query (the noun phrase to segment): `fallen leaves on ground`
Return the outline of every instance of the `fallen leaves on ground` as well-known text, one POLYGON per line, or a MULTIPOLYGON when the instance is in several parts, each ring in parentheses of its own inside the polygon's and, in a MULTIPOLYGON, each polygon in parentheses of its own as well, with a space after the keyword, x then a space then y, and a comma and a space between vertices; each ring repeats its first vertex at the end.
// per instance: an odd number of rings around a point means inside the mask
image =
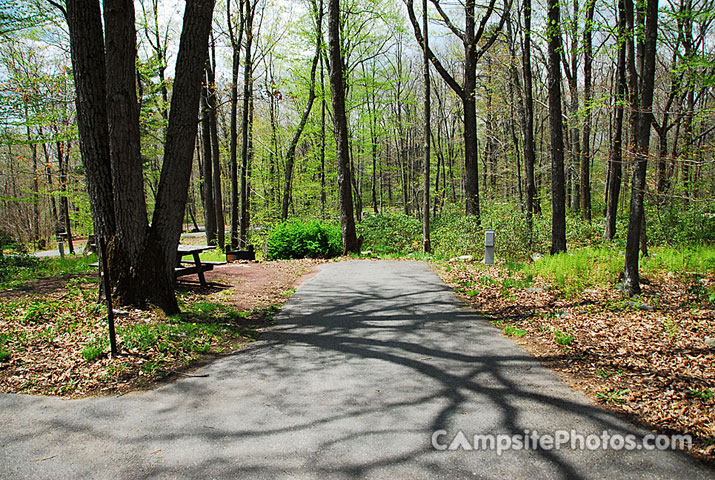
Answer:
POLYGON ((639 298, 627 298, 613 286, 601 286, 587 289, 575 298, 568 298, 547 282, 538 277, 529 282, 503 265, 487 267, 473 264, 441 265, 438 270, 445 281, 476 310, 489 316, 496 327, 511 333, 514 340, 547 365, 565 376, 568 381, 608 409, 627 414, 652 430, 668 434, 688 434, 693 436, 692 453, 711 462, 715 460, 715 348, 711 345, 715 335, 715 310, 713 304, 697 295, 697 291, 715 284, 715 278, 680 277, 670 274, 650 279, 639 298), (524 336, 514 335, 518 330, 526 331, 524 336))
POLYGON ((98 302, 97 282, 95 276, 78 276, 60 281, 56 278, 41 281, 26 292, 2 293, 0 297, 0 392, 51 395, 74 397, 108 394, 120 394, 154 385, 157 381, 182 375, 211 358, 236 351, 257 338, 261 330, 272 322, 272 317, 289 297, 297 281, 322 260, 303 260, 225 265, 205 274, 210 286, 204 287, 191 280, 178 282, 177 295, 184 314, 168 317, 158 310, 117 309, 115 319, 120 355, 116 357, 109 356, 107 309, 98 302))

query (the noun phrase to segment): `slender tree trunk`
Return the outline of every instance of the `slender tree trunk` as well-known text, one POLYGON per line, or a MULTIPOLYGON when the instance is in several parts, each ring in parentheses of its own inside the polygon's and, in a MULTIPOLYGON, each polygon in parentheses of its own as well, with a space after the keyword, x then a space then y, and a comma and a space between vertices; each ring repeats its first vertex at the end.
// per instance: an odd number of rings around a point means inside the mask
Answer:
POLYGON ((644 222, 644 205, 643 205, 647 164, 649 149, 656 62, 658 11, 658 2, 649 2, 646 7, 645 34, 643 52, 643 59, 642 78, 640 84, 640 101, 641 113, 639 117, 636 145, 637 149, 633 169, 630 212, 626 248, 623 289, 630 295, 640 294, 639 257, 639 250, 644 222))
POLYGON ((618 38, 620 42, 618 52, 616 88, 616 96, 614 104, 615 114, 613 129, 614 133, 609 164, 608 188, 606 217, 605 238, 611 241, 616 235, 616 224, 622 175, 622 152, 623 110, 623 106, 626 83, 626 46, 625 31, 626 25, 624 0, 619 0, 618 8, 619 12, 618 21, 618 38))
POLYGON ((424 140, 423 175, 424 176, 423 189, 423 251, 425 254, 430 253, 431 249, 430 230, 430 149, 431 115, 430 90, 429 53, 429 38, 428 21, 427 0, 422 0, 423 14, 423 34, 424 38, 423 53, 424 105, 424 119, 425 123, 423 140, 424 140))
POLYGON ((339 200, 343 249, 343 254, 358 253, 360 246, 357 238, 353 214, 353 206, 351 182, 351 175, 349 163, 349 149, 346 112, 345 107, 345 93, 343 67, 343 59, 341 53, 340 24, 340 0, 329 0, 329 45, 330 67, 330 82, 332 94, 333 112, 337 151, 339 200))
POLYGON ((565 194, 563 124, 562 118, 560 72, 560 52, 562 48, 560 28, 560 8, 557 0, 548 0, 548 50, 549 70, 548 74, 549 108, 551 139, 552 178, 552 238, 551 255, 566 251, 565 194))
POLYGON ((211 132, 210 107, 208 100, 209 92, 207 85, 205 81, 202 91, 201 143, 203 152, 203 182, 204 220, 207 245, 216 245, 217 229, 215 200, 214 189, 213 160, 211 132))
POLYGON ((69 209, 69 202, 67 192, 68 177, 67 174, 67 166, 69 159, 70 151, 69 140, 66 148, 62 142, 56 142, 58 162, 60 189, 61 194, 60 201, 60 221, 64 228, 64 231, 67 235, 68 247, 71 254, 75 253, 72 236, 72 230, 69 209))
POLYGON ((584 219, 590 222, 592 218, 591 205, 590 162, 590 149, 592 118, 591 110, 592 106, 592 65, 593 61, 592 48, 592 39, 593 19, 595 7, 595 0, 587 0, 586 15, 584 30, 584 104, 585 112, 584 116, 583 135, 581 156, 580 173, 581 186, 580 190, 581 196, 580 200, 582 213, 584 219))
POLYGON ((247 0, 245 9, 244 26, 246 37, 244 75, 242 130, 241 172, 240 179, 241 186, 240 227, 239 239, 241 248, 247 248, 247 242, 250 219, 249 203, 250 199, 249 188, 249 166, 252 160, 253 153, 252 148, 252 126, 251 116, 253 89, 253 54, 252 50, 254 37, 253 26, 254 17, 257 4, 257 0, 247 0))
POLYGON ((526 210, 527 224, 530 244, 532 239, 533 225, 533 216, 536 212, 535 206, 536 188, 534 171, 536 161, 534 135, 534 116, 531 56, 531 0, 523 0, 524 12, 524 44, 522 52, 524 87, 524 120, 522 125, 524 140, 524 152, 526 183, 526 210))
POLYGON ((310 75, 309 94, 307 103, 305 109, 291 141, 286 154, 285 179, 285 183, 281 219, 286 220, 288 216, 288 210, 292 189, 292 180, 294 165, 295 153, 301 135, 307 123, 315 98, 315 89, 316 71, 321 54, 321 49, 323 10, 323 0, 319 0, 318 6, 313 1, 314 14, 316 18, 316 48, 311 67, 310 75))
POLYGON ((243 35, 243 14, 244 0, 238 0, 239 8, 239 14, 238 31, 236 35, 234 32, 234 21, 231 15, 231 0, 227 0, 227 17, 232 50, 232 66, 231 87, 230 138, 230 177, 231 191, 230 214, 231 223, 230 227, 231 249, 237 249, 239 241, 238 227, 239 223, 239 192, 237 151, 238 137, 237 128, 238 88, 241 46, 243 35))
POLYGON ((223 206, 220 153, 217 121, 217 96, 215 75, 216 63, 215 48, 212 34, 210 50, 211 54, 207 58, 207 78, 208 82, 207 95, 207 101, 209 120, 211 150, 212 172, 213 177, 212 182, 214 201, 217 243, 218 247, 223 250, 225 247, 225 220, 223 206))
POLYGON ((325 219, 326 195, 325 155, 326 141, 325 137, 326 133, 326 103, 324 75, 324 60, 323 53, 321 53, 320 60, 321 92, 321 111, 320 158, 320 191, 321 219, 325 219))

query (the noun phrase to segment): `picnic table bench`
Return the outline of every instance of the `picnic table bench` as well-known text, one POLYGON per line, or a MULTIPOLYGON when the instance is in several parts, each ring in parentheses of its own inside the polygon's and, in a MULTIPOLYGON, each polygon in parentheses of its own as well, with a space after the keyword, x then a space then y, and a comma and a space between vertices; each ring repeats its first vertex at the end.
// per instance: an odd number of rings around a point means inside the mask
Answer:
POLYGON ((227 262, 207 261, 200 260, 200 253, 206 251, 215 249, 215 246, 205 245, 178 245, 177 250, 177 265, 174 269, 176 277, 188 275, 197 274, 201 285, 205 286, 207 285, 204 274, 205 271, 213 270, 214 266, 225 264, 227 262), (193 260, 183 260, 182 256, 192 255, 193 260))
MULTIPOLYGON (((202 252, 215 249, 215 246, 203 245, 178 245, 177 250, 177 264, 174 270, 176 277, 196 274, 202 286, 208 286, 203 272, 212 270, 216 266, 225 264, 227 262, 215 261, 209 261, 201 260, 200 255, 202 252), (192 255, 193 260, 184 260, 182 256, 192 255)), ((90 265, 94 267, 99 267, 99 263, 97 262, 90 265)))

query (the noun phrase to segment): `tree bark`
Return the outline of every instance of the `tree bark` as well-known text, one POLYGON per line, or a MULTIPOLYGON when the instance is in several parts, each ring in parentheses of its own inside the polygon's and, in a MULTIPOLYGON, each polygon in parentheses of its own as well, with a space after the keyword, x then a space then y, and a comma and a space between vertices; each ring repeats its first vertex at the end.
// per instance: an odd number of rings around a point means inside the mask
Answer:
POLYGON ((249 185, 249 166, 252 160, 253 153, 252 148, 252 114, 251 116, 253 89, 253 53, 252 49, 254 36, 253 29, 253 24, 257 1, 247 0, 244 19, 244 31, 246 35, 244 74, 244 79, 242 123, 242 142, 240 183, 241 187, 240 208, 240 222, 239 243, 241 248, 247 248, 247 242, 250 217, 249 202, 250 198, 249 185))
POLYGON ((564 160, 563 123, 562 117, 560 73, 560 53, 562 49, 560 27, 560 12, 558 0, 548 0, 548 21, 547 26, 548 48, 548 81, 552 171, 552 238, 551 255, 566 251, 565 194, 564 160))
POLYGON ((147 212, 145 200, 140 148, 139 113, 136 92, 136 40, 134 4, 132 0, 105 0, 103 4, 105 29, 107 82, 107 115, 116 225, 116 236, 108 242, 108 260, 112 273, 113 295, 118 304, 137 304, 144 300, 143 288, 136 277, 141 267, 139 262, 148 230, 147 212))
POLYGON ((232 50, 232 70, 230 94, 231 98, 230 127, 230 174, 231 194, 230 211, 231 227, 230 225, 231 249, 237 249, 239 241, 238 227, 239 223, 239 194, 237 150, 238 138, 237 130, 238 86, 241 45, 243 34, 243 24, 242 20, 245 0, 238 0, 239 6, 239 24, 237 36, 234 32, 234 23, 231 17, 231 0, 227 0, 227 17, 232 50))
POLYGON ((630 295, 640 294, 639 257, 639 251, 644 222, 644 205, 643 205, 647 164, 649 149, 656 62, 658 11, 658 2, 648 2, 646 7, 645 34, 643 53, 643 65, 639 91, 641 112, 639 118, 636 142, 636 155, 633 167, 633 172, 628 232, 626 245, 623 289, 630 295))
POLYGON ((581 145, 580 174, 581 186, 580 190, 581 196, 580 200, 582 213, 584 219, 590 222, 592 218, 591 203, 590 164, 590 142, 592 122, 592 116, 591 112, 592 104, 592 65, 593 61, 592 44, 592 39, 593 19, 595 8, 595 0, 587 0, 586 15, 584 30, 584 105, 585 112, 584 114, 583 135, 581 145))
POLYGON ((423 15, 422 19, 423 23, 423 28, 424 44, 422 49, 423 53, 423 70, 424 92, 424 119, 425 123, 423 140, 424 144, 423 171, 423 251, 426 255, 431 251, 430 228, 430 149, 431 115, 430 90, 429 53, 429 36, 428 21, 427 0, 422 0, 423 15))
POLYGON ((71 56, 76 93, 75 100, 82 161, 86 178, 95 235, 110 239, 115 233, 116 229, 109 148, 106 103, 106 79, 104 41, 99 0, 66 0, 66 16, 69 28, 71 56))
POLYGON ((536 160, 534 134, 534 119, 533 82, 531 60, 531 17, 532 11, 531 0, 523 0, 524 14, 524 44, 522 50, 524 89, 524 119, 522 126, 524 141, 524 152, 526 183, 526 217, 530 244, 532 240, 533 226, 533 217, 535 213, 535 206, 536 188, 534 171, 536 160))
POLYGON ((217 230, 216 217, 215 197, 214 192, 213 158, 211 132, 210 107, 208 101, 209 92, 208 87, 205 81, 202 87, 201 102, 201 140, 203 161, 202 166, 202 182, 204 217, 204 223, 206 239, 208 245, 216 245, 217 230))
POLYGON ((626 25, 624 0, 618 0, 618 36, 619 44, 617 66, 616 95, 614 105, 615 115, 613 128, 614 132, 608 171, 607 188, 607 200, 605 238, 610 241, 615 237, 617 216, 622 177, 622 138, 624 109, 622 104, 625 100, 626 76, 626 42, 625 33, 626 25))
POLYGON ((354 223, 351 178, 349 162, 349 145, 348 138, 343 67, 343 60, 341 50, 340 27, 340 0, 329 0, 329 20, 328 24, 329 34, 330 80, 332 95, 333 112, 336 141, 336 152, 338 167, 339 204, 343 247, 343 254, 359 253, 359 246, 354 223))
POLYGON ((213 38, 211 38, 210 54, 207 58, 207 79, 208 83, 207 88, 207 99, 209 122, 212 168, 212 175, 213 199, 215 215, 217 245, 222 251, 225 247, 225 219, 223 209, 223 200, 221 184, 221 167, 217 120, 217 96, 215 74, 216 64, 215 49, 213 38))

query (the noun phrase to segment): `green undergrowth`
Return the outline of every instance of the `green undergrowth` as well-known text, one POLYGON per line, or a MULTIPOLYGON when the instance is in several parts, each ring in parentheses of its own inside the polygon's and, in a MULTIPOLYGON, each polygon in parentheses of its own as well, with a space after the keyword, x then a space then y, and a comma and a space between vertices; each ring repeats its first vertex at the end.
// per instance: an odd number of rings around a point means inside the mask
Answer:
MULTIPOLYGON (((547 281, 553 287, 568 297, 580 294, 587 289, 597 287, 614 287, 619 283, 624 267, 625 257, 622 249, 614 247, 584 247, 572 249, 564 253, 546 256, 530 263, 522 262, 504 262, 507 277, 498 279, 485 274, 477 278, 479 282, 473 282, 458 289, 460 294, 473 295, 478 293, 479 283, 484 284, 500 283, 504 294, 508 295, 510 290, 529 288, 537 277, 547 281)), ((688 280, 715 276, 715 246, 697 246, 678 248, 661 246, 650 248, 649 257, 640 257, 640 272, 642 277, 673 275, 688 280)), ((715 292, 695 284, 694 288, 699 288, 703 291, 693 292, 715 304, 715 292)), ((477 262, 469 264, 471 269, 485 270, 488 268, 477 262)), ((444 268, 461 268, 459 264, 453 266, 448 264, 444 268)))
POLYGON ((31 283, 43 278, 58 277, 96 272, 94 268, 89 265, 96 261, 96 255, 84 256, 67 256, 63 258, 39 258, 27 255, 6 256, 0 257, 0 291, 19 288, 25 288, 31 283))
POLYGON ((110 347, 107 325, 106 306, 97 303, 97 280, 78 277, 67 282, 64 288, 44 295, 28 295, 14 299, 0 299, 0 366, 10 364, 19 371, 40 363, 59 372, 48 371, 27 380, 27 385, 16 390, 31 393, 50 393, 69 394, 104 389, 109 383, 142 377, 160 377, 173 370, 187 366, 205 354, 219 354, 235 350, 239 345, 254 341, 258 335, 259 324, 270 322, 279 307, 273 306, 250 312, 241 312, 230 306, 192 296, 180 298, 182 314, 167 316, 157 311, 128 310, 117 314, 115 320, 118 344, 122 355, 110 361, 108 356, 110 347), (67 377, 66 384, 49 384, 44 379, 60 378, 63 369, 69 368, 73 364, 82 369, 96 370, 98 374, 81 378, 67 377), (45 362, 48 356, 56 357, 56 362, 45 362))

